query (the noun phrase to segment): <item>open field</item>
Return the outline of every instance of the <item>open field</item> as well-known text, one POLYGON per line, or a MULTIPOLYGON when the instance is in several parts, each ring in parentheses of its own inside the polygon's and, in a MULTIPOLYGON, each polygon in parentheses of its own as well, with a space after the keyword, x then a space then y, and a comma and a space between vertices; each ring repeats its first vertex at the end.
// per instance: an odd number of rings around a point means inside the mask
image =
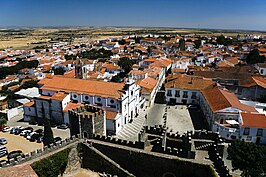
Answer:
POLYGON ((196 29, 167 28, 157 28, 123 27, 64 27, 66 28, 60 27, 62 28, 4 28, 0 29, 0 49, 12 48, 15 49, 30 49, 38 45, 49 45, 49 41, 54 41, 79 42, 86 42, 97 39, 103 39, 137 34, 138 35, 148 34, 169 35, 177 35, 175 34, 192 36, 197 35, 206 35, 215 36, 223 34, 229 36, 235 36, 238 34, 245 34, 249 33, 256 34, 266 34, 261 32, 251 32, 232 30, 218 30, 196 29))

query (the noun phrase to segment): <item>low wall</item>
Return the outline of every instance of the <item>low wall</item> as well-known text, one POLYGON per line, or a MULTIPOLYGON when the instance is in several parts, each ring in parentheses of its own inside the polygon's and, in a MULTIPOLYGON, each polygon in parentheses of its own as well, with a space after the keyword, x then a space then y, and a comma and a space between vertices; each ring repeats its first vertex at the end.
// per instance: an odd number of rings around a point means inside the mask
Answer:
POLYGON ((72 138, 66 138, 66 139, 59 142, 54 143, 49 145, 49 148, 48 146, 44 146, 42 149, 38 149, 29 153, 24 154, 25 156, 23 157, 19 156, 15 159, 13 158, 6 162, 2 162, 0 163, 0 167, 4 167, 11 166, 19 164, 30 161, 31 160, 37 159, 37 158, 52 152, 58 149, 63 148, 66 146, 75 142, 77 142, 81 139, 79 139, 79 135, 75 136, 70 137, 72 138))
POLYGON ((115 162, 111 159, 93 147, 90 147, 90 145, 85 143, 81 143, 77 146, 79 146, 79 152, 81 153, 82 159, 82 163, 81 167, 87 169, 88 169, 102 173, 108 174, 111 176, 118 175, 116 176, 123 177, 135 176, 131 174, 126 170, 120 167, 120 165, 115 162))
POLYGON ((163 154, 151 153, 146 152, 142 150, 134 150, 131 148, 121 147, 115 146, 111 146, 98 143, 92 143, 93 148, 94 147, 104 154, 117 163, 122 167, 132 173, 136 176, 151 177, 161 177, 167 174, 173 174, 177 177, 211 177, 215 176, 215 173, 211 166, 209 165, 194 163, 190 161, 182 160, 173 156, 167 156, 163 154))
POLYGON ((145 144, 144 142, 134 141, 130 141, 114 138, 110 136, 104 136, 98 135, 94 135, 93 138, 94 139, 102 141, 116 144, 126 146, 140 149, 144 149, 145 148, 145 144))

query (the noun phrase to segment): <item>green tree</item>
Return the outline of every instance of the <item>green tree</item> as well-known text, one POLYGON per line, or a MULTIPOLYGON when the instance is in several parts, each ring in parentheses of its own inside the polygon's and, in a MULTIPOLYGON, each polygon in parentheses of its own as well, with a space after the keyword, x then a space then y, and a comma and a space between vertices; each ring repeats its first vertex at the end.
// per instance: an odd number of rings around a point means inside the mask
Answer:
POLYGON ((194 41, 195 47, 197 50, 201 45, 201 40, 196 40, 194 41))
POLYGON ((123 69, 124 69, 126 74, 128 74, 130 71, 132 67, 133 63, 133 61, 126 57, 123 57, 122 59, 121 57, 118 63, 119 66, 123 69))
POLYGON ((248 64, 263 63, 265 60, 266 59, 265 56, 261 56, 259 50, 257 49, 255 49, 251 51, 250 52, 247 57, 246 60, 246 61, 248 64))
POLYGON ((123 39, 118 41, 119 45, 125 45, 126 43, 127 42, 123 39))
POLYGON ((185 40, 184 39, 180 39, 179 44, 179 48, 181 51, 185 51, 185 40))
POLYGON ((231 45, 233 42, 233 40, 229 38, 225 38, 225 36, 221 35, 222 36, 218 36, 216 41, 217 41, 218 44, 228 46, 226 45, 231 45))
POLYGON ((54 75, 64 75, 65 71, 62 67, 57 68, 53 69, 54 73, 54 75))
POLYGON ((4 116, 0 116, 0 126, 6 125, 7 121, 5 117, 4 116))
POLYGON ((51 127, 50 122, 46 117, 44 120, 44 131, 43 142, 44 146, 46 146, 54 142, 53 132, 52 131, 51 127))
POLYGON ((261 145, 257 145, 253 143, 246 143, 242 141, 237 140, 232 143, 228 148, 228 159, 232 160, 232 166, 234 170, 238 169, 242 171, 242 172, 241 176, 246 177, 260 177, 265 176, 266 170, 266 147, 261 145))

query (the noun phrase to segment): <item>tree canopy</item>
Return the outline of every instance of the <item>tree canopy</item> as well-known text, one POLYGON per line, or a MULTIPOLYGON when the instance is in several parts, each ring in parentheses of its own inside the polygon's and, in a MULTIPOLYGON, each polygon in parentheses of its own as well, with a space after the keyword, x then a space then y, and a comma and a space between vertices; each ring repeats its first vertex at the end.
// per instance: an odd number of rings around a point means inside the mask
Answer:
POLYGON ((197 50, 201 45, 201 40, 196 40, 194 41, 195 47, 197 50))
POLYGON ((238 169, 242 171, 242 172, 241 176, 246 177, 260 177, 265 176, 266 172, 266 147, 261 145, 257 145, 253 143, 246 143, 242 141, 237 140, 232 143, 228 148, 228 159, 232 160, 232 165, 233 169, 238 169))
POLYGON ((112 54, 113 56, 113 52, 109 50, 106 50, 102 48, 98 50, 94 49, 80 52, 78 55, 81 59, 82 58, 94 59, 103 58, 107 58, 111 56, 112 54))
POLYGON ((185 49, 185 40, 184 39, 180 39, 179 44, 179 49, 182 51, 186 50, 185 49))
POLYGON ((65 71, 64 68, 60 67, 59 68, 55 68, 53 69, 54 73, 54 75, 64 75, 65 71))
POLYGON ((77 56, 73 54, 69 55, 65 55, 64 58, 67 60, 73 60, 71 59, 76 60, 77 56))
POLYGON ((0 70, 0 79, 2 79, 6 77, 8 75, 16 74, 20 71, 19 70, 26 68, 35 68, 37 67, 39 62, 38 61, 38 60, 27 61, 23 60, 25 61, 20 61, 20 62, 13 66, 7 67, 1 67, 0 70))
POLYGON ((250 52, 247 57, 246 60, 247 63, 250 64, 261 63, 265 62, 266 58, 265 56, 261 56, 259 50, 257 49, 255 49, 251 51, 250 52))
POLYGON ((222 36, 218 36, 216 42, 217 40, 217 44, 223 45, 227 46, 232 44, 233 42, 233 40, 229 38, 225 38, 225 36, 221 35, 222 36))
POLYGON ((123 57, 122 59, 121 57, 118 63, 119 66, 123 69, 124 69, 126 74, 128 74, 132 68, 133 62, 133 61, 126 57, 123 57))
POLYGON ((44 146, 51 145, 49 144, 54 143, 54 139, 53 134, 51 127, 50 122, 46 117, 44 120, 44 131, 43 142, 44 146))

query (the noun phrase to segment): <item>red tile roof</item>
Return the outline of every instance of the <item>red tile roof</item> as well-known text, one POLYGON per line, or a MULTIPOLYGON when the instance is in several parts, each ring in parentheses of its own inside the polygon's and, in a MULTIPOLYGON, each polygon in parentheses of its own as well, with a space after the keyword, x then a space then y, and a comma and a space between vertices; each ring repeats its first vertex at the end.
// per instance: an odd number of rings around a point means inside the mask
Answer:
POLYGON ((144 91, 148 92, 152 92, 158 81, 152 78, 148 77, 147 78, 140 80, 137 81, 137 85, 141 86, 143 90, 144 91))
POLYGON ((58 92, 54 94, 51 98, 53 100, 61 101, 69 94, 67 94, 64 92, 58 92))
POLYGON ((165 87, 168 88, 177 88, 191 90, 202 90, 208 88, 212 88, 217 85, 216 84, 214 81, 204 79, 201 77, 190 76, 184 75, 177 75, 175 79, 174 77, 174 80, 170 81, 166 83, 165 82, 165 87))
POLYGON ((260 128, 266 128, 266 116, 263 114, 257 114, 245 113, 241 113, 242 121, 243 119, 243 124, 241 126, 249 127, 260 128))
POLYGON ((68 112, 68 111, 79 107, 83 105, 82 103, 78 103, 68 102, 68 103, 64 110, 62 111, 64 112, 68 112))
POLYGON ((241 103, 238 99, 234 93, 215 87, 216 88, 207 89, 203 90, 202 93, 209 105, 213 112, 216 112, 223 109, 231 107, 236 108, 243 111, 250 112, 257 112, 255 108, 241 103))
POLYGON ((117 112, 106 111, 106 119, 109 120, 115 120, 116 116, 117 116, 117 112))
POLYGON ((77 92, 92 95, 111 98, 119 99, 121 95, 121 90, 123 90, 125 84, 121 83, 107 82, 102 81, 90 80, 78 79, 74 78, 70 78, 62 76, 55 76, 51 79, 45 81, 43 87, 42 85, 41 89, 46 90, 60 91, 71 92, 77 92))

